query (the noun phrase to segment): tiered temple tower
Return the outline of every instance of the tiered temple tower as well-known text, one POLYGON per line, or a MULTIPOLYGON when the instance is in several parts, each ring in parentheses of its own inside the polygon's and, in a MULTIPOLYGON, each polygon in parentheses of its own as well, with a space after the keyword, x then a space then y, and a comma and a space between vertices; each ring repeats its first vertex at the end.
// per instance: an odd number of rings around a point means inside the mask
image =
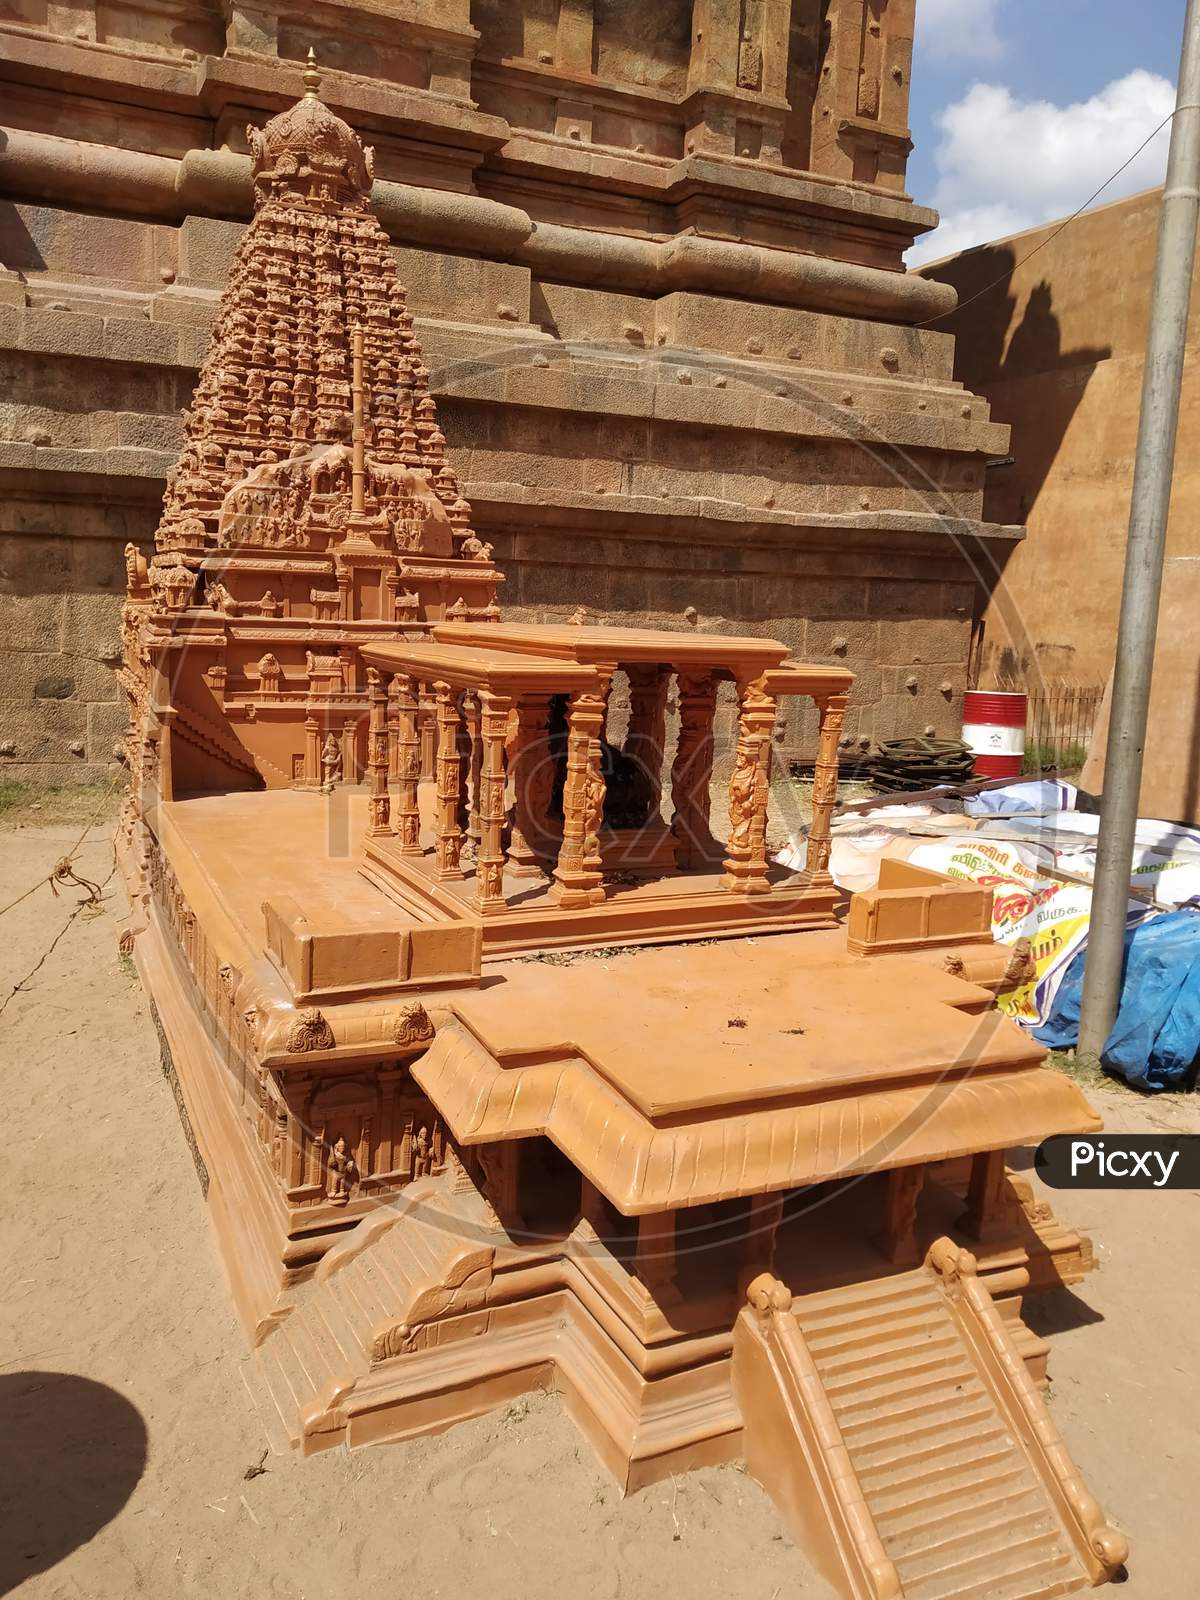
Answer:
POLYGON ((163 795, 216 788, 329 784, 358 777, 364 768, 366 696, 354 646, 365 638, 417 637, 435 620, 492 620, 499 576, 470 526, 470 509, 448 464, 428 378, 386 236, 371 212, 372 151, 317 98, 318 75, 310 62, 303 99, 248 136, 254 156, 255 217, 240 243, 192 406, 184 415, 185 445, 170 478, 149 567, 130 545, 124 682, 133 706, 131 766, 138 775, 158 770, 163 795))

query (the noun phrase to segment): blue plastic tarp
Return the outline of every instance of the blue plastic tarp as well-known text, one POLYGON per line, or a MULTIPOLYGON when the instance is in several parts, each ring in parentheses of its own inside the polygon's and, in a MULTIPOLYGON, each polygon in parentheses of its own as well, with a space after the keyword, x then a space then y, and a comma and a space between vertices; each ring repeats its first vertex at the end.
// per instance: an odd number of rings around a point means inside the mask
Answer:
MULTIPOLYGON (((1200 912, 1185 909, 1144 920, 1126 933, 1121 999, 1117 1020, 1102 1051, 1102 1063, 1132 1085, 1153 1091, 1185 1087, 1200 1051, 1200 912)), ((1086 945, 1073 961, 1061 982, 1047 1022, 1033 1031, 1036 1039, 1052 1048, 1069 1048, 1077 1042, 1086 945)))

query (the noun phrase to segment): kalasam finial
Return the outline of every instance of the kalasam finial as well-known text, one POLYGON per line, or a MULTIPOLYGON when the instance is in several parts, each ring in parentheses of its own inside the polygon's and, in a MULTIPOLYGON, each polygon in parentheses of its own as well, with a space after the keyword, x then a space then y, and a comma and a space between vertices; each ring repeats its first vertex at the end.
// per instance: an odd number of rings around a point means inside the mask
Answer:
POLYGON ((314 49, 310 45, 306 60, 306 69, 303 75, 303 82, 305 86, 305 98, 314 99, 319 98, 318 92, 321 80, 314 49))

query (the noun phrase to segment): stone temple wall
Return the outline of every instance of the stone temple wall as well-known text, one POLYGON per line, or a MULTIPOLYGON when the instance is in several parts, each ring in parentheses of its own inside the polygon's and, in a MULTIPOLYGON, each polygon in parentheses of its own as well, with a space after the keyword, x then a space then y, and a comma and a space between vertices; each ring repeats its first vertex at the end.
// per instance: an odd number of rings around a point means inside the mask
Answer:
MULTIPOLYGON (((208 329, 252 200, 246 132, 295 99, 309 45, 322 61, 322 98, 375 148, 375 208, 391 239, 428 362, 451 461, 507 579, 499 599, 513 620, 559 619, 582 603, 603 620, 773 634, 810 659, 842 662, 859 674, 846 732, 851 743, 906 733, 958 731, 981 572, 991 571, 1021 532, 981 521, 984 463, 1006 449, 1007 431, 953 377, 952 288, 902 271, 902 250, 934 220, 903 193, 912 0, 399 0, 386 14, 333 3, 306 14, 184 0, 66 7, 31 3, 7 9, 0 35, 0 777, 66 782, 104 778, 123 719, 114 677, 127 540, 148 547, 208 329)), ((810 756, 814 730, 801 721, 783 731, 787 755, 810 756)))

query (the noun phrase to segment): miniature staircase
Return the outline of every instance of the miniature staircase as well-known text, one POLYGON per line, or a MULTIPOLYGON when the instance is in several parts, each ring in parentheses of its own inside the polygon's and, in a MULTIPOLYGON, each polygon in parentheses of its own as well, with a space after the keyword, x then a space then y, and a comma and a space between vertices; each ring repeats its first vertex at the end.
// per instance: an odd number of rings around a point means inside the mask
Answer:
POLYGON ((923 1271, 868 1287, 856 1286, 802 1299, 792 1307, 832 1408, 867 1505, 908 1600, 1061 1595, 1089 1582, 1033 1469, 1018 1446, 963 1341, 938 1285, 923 1271))
POLYGON ((341 1404, 373 1366, 401 1355, 421 1344, 424 1322, 443 1313, 468 1310, 480 1304, 490 1279, 492 1249, 480 1239, 487 1221, 467 1197, 453 1195, 439 1179, 411 1185, 398 1202, 386 1205, 352 1229, 323 1258, 312 1281, 297 1289, 294 1309, 266 1338, 256 1354, 262 1389, 256 1397, 270 1433, 277 1414, 291 1445, 308 1453, 340 1442, 346 1424, 341 1404))
POLYGON ((203 754, 222 763, 237 773, 258 777, 257 769, 247 751, 233 736, 190 706, 181 703, 176 707, 171 729, 203 754))
POLYGON ((734 1380, 746 1425, 747 1461, 831 1579, 857 1600, 1050 1600, 1110 1577, 1125 1557, 1124 1541, 1104 1520, 1083 1486, 1003 1321, 974 1272, 974 1259, 942 1240, 925 1268, 793 1300, 784 1286, 768 1276, 755 1281, 735 1335, 734 1380), (945 1281, 931 1261, 938 1250, 953 1267, 952 1281, 945 1281))

